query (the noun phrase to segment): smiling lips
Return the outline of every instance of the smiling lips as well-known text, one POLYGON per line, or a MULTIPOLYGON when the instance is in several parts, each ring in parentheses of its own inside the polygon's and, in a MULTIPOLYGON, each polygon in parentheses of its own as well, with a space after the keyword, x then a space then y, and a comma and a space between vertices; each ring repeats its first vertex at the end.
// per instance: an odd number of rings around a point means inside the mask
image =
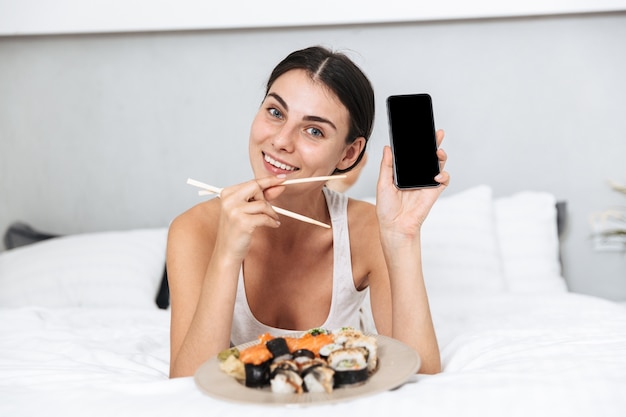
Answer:
POLYGON ((298 170, 298 168, 285 164, 275 160, 268 155, 264 153, 264 160, 271 165, 277 168, 288 171, 294 171, 298 170))

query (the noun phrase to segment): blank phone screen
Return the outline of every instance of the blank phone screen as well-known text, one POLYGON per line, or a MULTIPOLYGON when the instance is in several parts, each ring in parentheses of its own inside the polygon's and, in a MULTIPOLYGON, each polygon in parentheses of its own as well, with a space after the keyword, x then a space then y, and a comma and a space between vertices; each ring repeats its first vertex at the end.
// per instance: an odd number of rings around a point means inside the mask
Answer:
POLYGON ((401 188, 411 188, 430 187, 440 185, 433 179, 439 172, 439 163, 436 153, 437 147, 431 97, 427 94, 416 94, 412 95, 389 96, 387 102, 390 131, 391 145, 394 157, 394 172, 396 187, 401 188))

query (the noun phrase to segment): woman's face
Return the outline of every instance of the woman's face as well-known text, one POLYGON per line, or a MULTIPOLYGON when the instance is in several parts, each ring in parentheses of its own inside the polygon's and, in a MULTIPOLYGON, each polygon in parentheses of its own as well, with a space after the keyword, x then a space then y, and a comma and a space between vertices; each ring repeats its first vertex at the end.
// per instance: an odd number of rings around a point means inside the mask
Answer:
POLYGON ((360 146, 346 144, 346 139, 349 129, 349 111, 327 87, 319 82, 313 81, 304 70, 291 70, 275 80, 252 123, 249 146, 251 164, 255 177, 259 178, 271 175, 286 174, 291 178, 329 175, 337 168, 344 169, 350 166, 360 151, 360 146))

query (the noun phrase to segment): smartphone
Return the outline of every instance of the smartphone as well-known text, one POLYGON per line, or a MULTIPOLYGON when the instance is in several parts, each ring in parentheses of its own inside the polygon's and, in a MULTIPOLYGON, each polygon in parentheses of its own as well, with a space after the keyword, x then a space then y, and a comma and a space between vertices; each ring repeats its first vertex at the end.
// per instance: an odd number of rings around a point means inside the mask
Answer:
POLYGON ((440 171, 439 161, 436 154, 437 148, 431 95, 423 93, 424 94, 391 95, 387 100, 387 106, 391 148, 393 153, 394 181, 397 188, 402 189, 411 189, 429 187, 435 187, 441 185, 433 179, 440 171))

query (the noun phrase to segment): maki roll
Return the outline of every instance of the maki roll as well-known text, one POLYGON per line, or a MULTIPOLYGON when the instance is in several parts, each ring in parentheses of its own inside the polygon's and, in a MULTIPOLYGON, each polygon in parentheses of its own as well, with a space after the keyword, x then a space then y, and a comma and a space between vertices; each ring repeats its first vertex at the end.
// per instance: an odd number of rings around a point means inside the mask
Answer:
POLYGON ((363 336, 363 334, 360 330, 350 327, 342 327, 334 332, 334 337, 335 343, 341 344, 345 344, 347 341, 363 336))
POLYGON ((244 363, 245 377, 245 386, 255 388, 259 388, 263 387, 268 384, 270 372, 269 371, 269 362, 264 362, 257 365, 249 363, 244 363))
POLYGON ((247 348, 241 351, 239 359, 243 362, 245 373, 245 385, 249 387, 263 387, 269 383, 269 368, 272 357, 271 352, 267 349, 266 345, 261 343, 247 348))
POLYGON ((290 360, 285 360, 273 363, 271 366, 270 379, 271 391, 277 393, 295 393, 299 394, 303 392, 303 380, 299 373, 298 367, 296 363, 290 360))
POLYGON ((304 385, 307 392, 323 392, 330 393, 333 391, 334 383, 334 377, 335 371, 323 362, 314 362, 309 366, 302 370, 301 374, 303 379, 304 385))
POLYGON ((345 346, 347 348, 365 348, 367 351, 366 359, 367 359, 368 370, 373 373, 376 369, 378 364, 378 355, 377 342, 375 338, 371 336, 362 335, 357 337, 351 338, 346 341, 345 346))
POLYGON ((291 358, 291 354, 289 348, 285 339, 280 337, 269 340, 266 342, 266 346, 272 355, 273 357, 273 361, 275 362, 291 358))
POLYGON ((300 365, 304 364, 309 362, 315 358, 315 353, 307 349, 300 349, 292 353, 292 355, 293 361, 300 365))
POLYGON ((297 372, 299 370, 299 366, 292 360, 283 360, 279 361, 274 361, 270 366, 271 377, 272 376, 279 370, 292 370, 297 372))
POLYGON ((329 343, 321 348, 319 352, 320 358, 327 360, 328 357, 333 351, 341 349, 344 347, 342 344, 334 343, 329 343))
POLYGON ((303 392, 303 380, 297 372, 291 370, 279 369, 275 375, 271 378, 270 383, 272 392, 276 393, 293 394, 293 393, 300 394, 303 392))
POLYGON ((364 383, 367 379, 369 374, 367 366, 366 349, 362 348, 346 348, 332 351, 328 358, 328 365, 335 371, 334 376, 334 382, 335 386, 346 386, 364 383))

